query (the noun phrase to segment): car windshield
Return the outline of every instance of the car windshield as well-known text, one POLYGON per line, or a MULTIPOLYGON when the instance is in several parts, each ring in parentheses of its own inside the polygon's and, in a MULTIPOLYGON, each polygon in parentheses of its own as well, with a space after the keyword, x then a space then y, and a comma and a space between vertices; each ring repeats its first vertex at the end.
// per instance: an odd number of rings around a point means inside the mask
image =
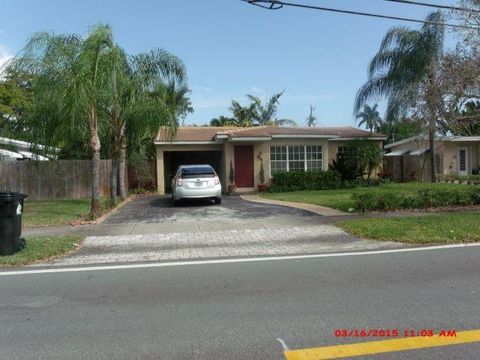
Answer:
POLYGON ((208 166, 197 166, 199 167, 194 167, 182 168, 181 171, 181 175, 183 178, 200 177, 208 177, 216 175, 212 167, 208 166))

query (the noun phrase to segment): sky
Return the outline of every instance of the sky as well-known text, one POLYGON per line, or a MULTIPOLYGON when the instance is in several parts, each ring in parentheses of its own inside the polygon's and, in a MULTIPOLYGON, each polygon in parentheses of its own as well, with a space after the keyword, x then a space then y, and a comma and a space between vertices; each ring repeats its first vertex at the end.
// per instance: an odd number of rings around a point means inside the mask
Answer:
MULTIPOLYGON (((355 118, 352 113, 353 102, 358 89, 367 79, 366 69, 370 60, 378 49, 381 40, 388 29, 394 26, 406 26, 417 29, 420 25, 391 20, 371 18, 292 8, 270 11, 255 7, 239 0, 80 0, 2 0, 0 4, 0 65, 20 51, 29 37, 37 31, 53 31, 57 33, 87 34, 90 27, 99 23, 106 23, 112 26, 116 40, 130 55, 156 48, 163 48, 181 58, 186 65, 194 112, 185 119, 185 125, 209 123, 212 118, 230 114, 228 109, 232 99, 247 104, 246 94, 256 95, 263 99, 277 92, 285 91, 280 100, 278 117, 292 119, 301 125, 305 124, 310 105, 314 106, 318 124, 322 126, 355 125, 355 118)), ((422 19, 433 9, 378 0, 290 0, 315 5, 422 19)), ((452 5, 454 0, 431 0, 437 4, 452 5)), ((448 35, 447 47, 454 43, 454 35, 448 35)))

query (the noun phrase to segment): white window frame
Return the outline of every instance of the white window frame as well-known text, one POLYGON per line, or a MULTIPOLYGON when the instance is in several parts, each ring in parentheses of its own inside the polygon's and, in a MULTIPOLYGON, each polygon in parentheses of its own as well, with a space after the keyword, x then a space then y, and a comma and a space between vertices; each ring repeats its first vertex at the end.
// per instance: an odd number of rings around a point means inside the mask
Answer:
MULTIPOLYGON (((290 173, 290 161, 289 156, 290 152, 290 148, 295 146, 299 147, 303 147, 304 165, 304 172, 309 171, 308 167, 307 152, 307 146, 311 146, 313 147, 320 148, 320 152, 316 152, 317 154, 321 154, 321 159, 314 160, 310 159, 310 161, 320 161, 321 165, 320 168, 317 168, 313 171, 324 171, 324 152, 323 154, 324 146, 321 144, 294 144, 290 145, 270 145, 269 149, 270 155, 269 159, 270 163, 269 170, 269 175, 272 179, 272 161, 271 156, 272 152, 272 148, 279 147, 286 147, 286 171, 290 173)), ((300 160, 291 160, 298 162, 300 160)), ((273 160, 274 162, 277 160, 273 160)))
POLYGON ((462 176, 470 175, 469 174, 469 157, 468 148, 466 147, 459 147, 458 152, 458 174, 462 176), (463 171, 461 170, 460 157, 460 153, 463 149, 465 152, 465 170, 463 171))
MULTIPOLYGON (((272 177, 272 158, 271 160, 272 152, 272 148, 280 148, 285 147, 286 161, 285 159, 286 165, 286 169, 284 170, 288 172, 288 146, 284 145, 271 145, 269 148, 269 165, 270 163, 269 170, 269 174, 271 179, 272 177)), ((284 160, 282 160, 273 160, 273 162, 280 162, 284 160)), ((277 154, 277 152, 274 153, 277 154)))
POLYGON ((305 171, 310 171, 310 169, 308 167, 308 161, 307 150, 307 146, 315 147, 318 149, 319 146, 321 150, 320 153, 316 152, 318 151, 315 152, 316 154, 321 154, 321 158, 320 160, 318 159, 312 160, 314 159, 310 159, 310 161, 320 161, 321 163, 321 165, 319 169, 315 169, 315 171, 324 171, 324 165, 323 150, 323 146, 321 145, 311 144, 313 145, 305 145, 305 171))

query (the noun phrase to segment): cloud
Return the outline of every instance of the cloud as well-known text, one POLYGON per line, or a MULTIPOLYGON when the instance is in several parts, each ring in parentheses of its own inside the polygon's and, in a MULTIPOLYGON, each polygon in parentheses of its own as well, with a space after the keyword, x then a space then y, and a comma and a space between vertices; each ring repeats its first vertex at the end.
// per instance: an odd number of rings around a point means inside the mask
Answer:
POLYGON ((251 86, 253 87, 250 87, 250 92, 257 94, 265 94, 266 92, 266 90, 255 86, 251 86))
POLYGON ((0 77, 4 66, 9 60, 13 58, 13 54, 11 52, 7 47, 0 44, 0 77))

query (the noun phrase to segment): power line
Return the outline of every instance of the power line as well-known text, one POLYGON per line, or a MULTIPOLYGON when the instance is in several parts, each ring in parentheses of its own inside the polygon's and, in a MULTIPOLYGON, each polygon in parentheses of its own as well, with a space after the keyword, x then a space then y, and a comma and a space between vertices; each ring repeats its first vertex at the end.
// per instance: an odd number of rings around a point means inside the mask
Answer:
POLYGON ((421 2, 417 1, 403 0, 384 0, 384 1, 400 3, 406 4, 413 5, 428 7, 440 9, 452 10, 466 12, 472 11, 473 12, 480 12, 480 11, 479 11, 475 9, 471 9, 460 7, 452 6, 437 4, 421 2))
POLYGON ((294 3, 287 2, 279 0, 241 0, 252 5, 258 6, 270 10, 278 10, 286 6, 308 9, 315 10, 339 13, 352 15, 365 16, 369 17, 404 21, 408 22, 425 24, 440 25, 448 27, 456 28, 479 29, 476 27, 472 27, 464 25, 460 25, 448 23, 441 23, 422 20, 411 18, 394 16, 349 10, 345 10, 334 8, 323 7, 304 4, 294 3))

